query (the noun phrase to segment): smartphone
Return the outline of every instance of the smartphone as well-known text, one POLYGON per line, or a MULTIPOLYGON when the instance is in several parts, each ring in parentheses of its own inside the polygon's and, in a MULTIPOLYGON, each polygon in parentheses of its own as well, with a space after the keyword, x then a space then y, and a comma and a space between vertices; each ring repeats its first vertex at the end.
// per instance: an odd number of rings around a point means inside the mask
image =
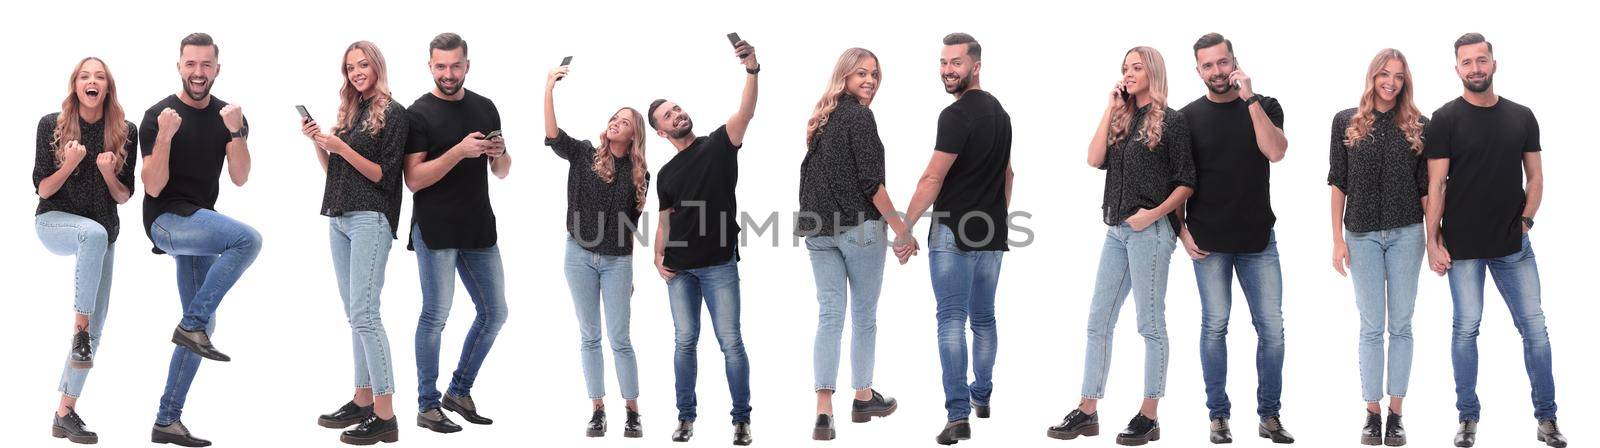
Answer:
POLYGON ((296 105, 295 107, 302 118, 302 122, 310 121, 314 121, 311 117, 308 111, 305 106, 301 105, 296 105))
POLYGON ((739 33, 728 33, 727 37, 731 45, 736 47, 742 40, 738 34, 739 33))
POLYGON ((572 56, 567 56, 562 59, 560 66, 569 66, 573 58, 572 56))
POLYGON ((484 136, 483 139, 491 139, 502 136, 502 130, 496 130, 492 131, 484 136))

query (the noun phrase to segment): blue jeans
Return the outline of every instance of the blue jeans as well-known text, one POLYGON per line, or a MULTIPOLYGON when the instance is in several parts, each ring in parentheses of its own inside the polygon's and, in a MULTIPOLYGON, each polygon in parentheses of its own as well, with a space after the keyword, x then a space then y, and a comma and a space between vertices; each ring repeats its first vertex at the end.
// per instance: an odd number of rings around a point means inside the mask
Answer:
POLYGON ((476 316, 463 344, 459 361, 447 391, 451 396, 467 397, 480 369, 508 314, 505 296, 505 278, 498 246, 481 249, 429 249, 423 240, 420 229, 413 227, 412 244, 417 256, 423 303, 415 336, 415 356, 418 374, 418 401, 420 410, 439 409, 442 396, 436 387, 442 333, 452 305, 456 274, 460 276, 475 307, 476 316))
POLYGON ((992 390, 992 375, 997 349, 997 334, 994 307, 1003 251, 963 251, 956 244, 955 236, 948 226, 934 223, 928 235, 929 263, 933 291, 936 297, 937 332, 948 421, 966 419, 973 404, 988 405, 992 390), (966 327, 970 321, 973 342, 971 351, 973 383, 967 384, 968 354, 966 327))
POLYGON ((1360 314, 1359 365, 1363 401, 1370 403, 1379 402, 1384 394, 1385 353, 1384 348, 1385 327, 1390 337, 1387 361, 1387 396, 1404 397, 1407 391, 1413 354, 1412 320, 1422 259, 1426 251, 1422 224, 1369 232, 1347 232, 1345 237, 1350 257, 1350 272, 1355 288, 1355 301, 1360 314))
POLYGON ((709 312, 715 336, 724 356, 726 376, 732 401, 731 417, 734 423, 749 422, 751 410, 750 401, 749 364, 740 329, 740 298, 738 266, 734 259, 718 265, 677 271, 675 276, 668 282, 669 302, 675 328, 675 346, 674 361, 676 400, 680 420, 692 421, 696 419, 696 406, 697 348, 699 336, 702 302, 709 312))
POLYGON ((1540 285, 1534 251, 1528 236, 1523 235, 1521 251, 1500 258, 1455 260, 1448 272, 1454 306, 1452 358, 1460 420, 1478 421, 1481 407, 1476 392, 1478 357, 1476 341, 1483 311, 1485 270, 1492 274, 1496 286, 1507 305, 1514 323, 1523 339, 1525 369, 1530 380, 1536 420, 1556 419, 1556 410, 1551 347, 1541 306, 1540 285))
POLYGON ((806 241, 816 285, 819 308, 818 326, 814 343, 815 390, 836 390, 844 316, 848 302, 852 319, 852 344, 851 349, 852 387, 858 391, 871 387, 875 360, 876 318, 877 306, 881 289, 887 243, 883 220, 869 220, 840 234, 808 236, 806 241))
MULTIPOLYGON (((108 234, 102 225, 88 218, 60 211, 52 211, 36 216, 36 232, 48 250, 57 255, 75 255, 74 288, 74 307, 76 312, 88 318, 87 332, 90 336, 91 353, 97 352, 108 309, 114 254, 114 246, 108 242, 108 234)), ((69 360, 63 371, 58 391, 68 396, 80 397, 89 369, 71 369, 69 360)))
POLYGON ((604 328, 608 333, 619 386, 624 400, 635 400, 638 396, 638 381, 637 364, 630 338, 631 297, 633 293, 632 274, 632 256, 610 256, 595 254, 568 237, 565 258, 565 274, 573 299, 579 324, 581 361, 588 397, 597 400, 604 397, 604 365, 600 345, 602 325, 602 304, 604 308, 604 328))
POLYGON ((329 234, 334 266, 340 295, 351 330, 354 362, 354 383, 356 388, 371 389, 374 395, 388 395, 394 392, 394 378, 388 337, 381 321, 380 298, 384 282, 387 259, 392 243, 392 232, 387 217, 381 213, 370 211, 356 211, 329 218, 329 234))
MULTIPOLYGON (((262 237, 254 228, 211 210, 201 209, 187 217, 165 212, 154 221, 150 232, 154 245, 174 258, 176 264, 177 287, 184 315, 178 326, 191 330, 203 329, 209 336, 215 329, 215 309, 225 295, 254 261, 262 245, 262 237)), ((156 420, 157 424, 166 425, 180 419, 184 402, 202 358, 185 347, 175 347, 170 361, 168 376, 156 420)))
POLYGON ((1082 396, 1091 399, 1103 399, 1111 360, 1113 331, 1122 307, 1130 293, 1134 296, 1138 320, 1138 330, 1145 342, 1144 373, 1144 397, 1156 400, 1164 396, 1169 349, 1164 315, 1166 290, 1171 257, 1176 245, 1172 227, 1164 221, 1158 221, 1141 231, 1135 231, 1127 222, 1109 228, 1103 246, 1092 300, 1089 307, 1082 396))
POLYGON ((1274 233, 1270 236, 1266 249, 1256 253, 1229 253, 1213 252, 1204 258, 1193 262, 1202 306, 1202 331, 1200 342, 1203 373, 1210 419, 1230 418, 1231 407, 1226 391, 1227 361, 1226 339, 1232 302, 1232 278, 1236 271, 1252 317, 1252 322, 1258 337, 1256 364, 1258 376, 1257 413, 1262 418, 1279 415, 1285 347, 1282 310, 1282 277, 1274 233))

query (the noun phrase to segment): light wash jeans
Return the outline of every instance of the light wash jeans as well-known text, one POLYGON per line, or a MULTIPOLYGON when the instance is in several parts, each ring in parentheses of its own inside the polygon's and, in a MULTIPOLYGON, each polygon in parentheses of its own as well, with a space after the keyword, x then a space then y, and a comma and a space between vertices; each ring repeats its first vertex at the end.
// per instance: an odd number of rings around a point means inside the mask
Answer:
POLYGON ((1231 406, 1226 392, 1227 358, 1226 337, 1231 313, 1233 278, 1236 271, 1248 305, 1257 336, 1256 365, 1258 375, 1257 414, 1262 418, 1279 415, 1285 347, 1282 310, 1282 276, 1275 238, 1272 233, 1265 250, 1254 253, 1233 253, 1213 252, 1204 258, 1193 262, 1202 308, 1201 360, 1210 419, 1230 418, 1231 406))
POLYGON ((624 400, 634 400, 639 396, 637 364, 630 338, 631 297, 633 292, 632 275, 632 256, 613 256, 599 255, 584 248, 569 236, 566 244, 565 273, 576 311, 580 333, 581 363, 589 399, 596 400, 604 397, 604 365, 601 351, 602 305, 604 309, 604 329, 608 333, 618 383, 624 400))
POLYGON ((948 422, 964 419, 970 414, 972 404, 988 405, 993 387, 992 379, 998 344, 997 325, 995 317, 995 297, 1004 251, 963 251, 957 246, 955 236, 950 227, 936 223, 930 229, 928 239, 930 275, 936 302, 937 334, 948 422), (967 329, 969 325, 972 333, 971 360, 973 383, 967 384, 968 358, 967 329))
MULTIPOLYGON (((36 216, 36 232, 47 249, 57 255, 75 255, 74 289, 74 306, 76 313, 87 316, 88 320, 87 332, 90 336, 91 353, 97 353, 108 309, 115 248, 108 241, 108 234, 102 225, 86 217, 59 211, 52 211, 36 216)), ((64 368, 58 390, 64 394, 75 398, 81 395, 89 369, 75 369, 70 367, 70 358, 64 368)))
POLYGON ((695 391, 697 376, 697 355, 702 303, 709 312, 714 332, 724 357, 725 371, 732 403, 732 423, 751 422, 749 362, 740 330, 740 283, 737 260, 730 260, 721 264, 699 268, 676 271, 676 275, 668 283, 669 305, 674 323, 675 335, 674 361, 676 400, 680 420, 695 421, 697 401, 695 391))
POLYGON ((431 249, 426 246, 420 228, 413 226, 412 244, 417 256, 423 303, 415 336, 415 357, 418 374, 418 393, 419 411, 440 408, 442 396, 436 385, 439 372, 441 337, 452 305, 456 276, 460 276, 475 307, 476 315, 463 343, 458 364, 446 392, 453 396, 468 397, 474 382, 508 315, 505 294, 505 277, 498 245, 480 249, 431 249))
POLYGON ((1350 274, 1355 287, 1355 300, 1360 316, 1360 325, 1358 357, 1363 401, 1370 403, 1379 402, 1384 394, 1384 374, 1387 369, 1387 395, 1394 397, 1404 397, 1407 391, 1413 354, 1412 320, 1422 259, 1425 254, 1425 244, 1422 223, 1402 227, 1369 232, 1346 232, 1346 242, 1350 259, 1350 274), (1390 338, 1385 370, 1384 335, 1386 327, 1390 338))
POLYGON ((1496 286, 1508 307, 1515 326, 1522 336, 1525 368, 1530 381, 1534 415, 1540 421, 1556 419, 1556 409, 1552 365, 1552 351, 1541 306, 1541 291, 1534 251, 1528 238, 1524 233, 1521 251, 1503 257, 1488 259, 1454 260, 1448 274, 1454 306, 1452 360, 1460 420, 1479 421, 1481 405, 1476 394, 1478 357, 1476 342, 1484 307, 1485 270, 1492 274, 1496 286))
POLYGON ((1102 249, 1093 296, 1089 307, 1082 393, 1084 398, 1103 399, 1109 372, 1114 329, 1122 307, 1130 293, 1134 296, 1138 321, 1137 328, 1145 343, 1144 370, 1144 398, 1157 399, 1164 397, 1169 349, 1165 319, 1165 298, 1171 257, 1177 244, 1170 224, 1163 218, 1141 231, 1136 231, 1127 223, 1109 227, 1102 249))
POLYGON ((806 241, 816 285, 819 308, 818 325, 814 343, 815 390, 836 390, 844 316, 848 304, 852 321, 851 365, 853 390, 864 390, 871 387, 875 361, 876 315, 884 270, 887 244, 883 220, 868 220, 837 235, 823 235, 807 236, 806 241))
POLYGON ((391 395, 394 391, 394 378, 389 340, 381 320, 381 294, 384 282, 387 258, 392 245, 392 231, 386 215, 373 211, 356 211, 329 218, 329 235, 339 292, 351 330, 354 364, 354 383, 356 388, 370 388, 374 395, 391 395))

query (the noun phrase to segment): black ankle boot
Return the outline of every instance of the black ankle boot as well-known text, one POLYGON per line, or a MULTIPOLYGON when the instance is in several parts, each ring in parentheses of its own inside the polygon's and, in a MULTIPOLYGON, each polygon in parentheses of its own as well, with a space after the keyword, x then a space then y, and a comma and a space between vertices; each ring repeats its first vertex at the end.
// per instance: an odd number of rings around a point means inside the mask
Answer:
POLYGON ((629 408, 626 413, 626 419, 623 434, 625 438, 643 438, 641 417, 639 413, 629 408))
POLYGON ((591 418, 587 424, 586 429, 586 437, 603 437, 606 431, 606 415, 604 409, 597 409, 593 411, 591 418))
POLYGON ((1384 432, 1384 444, 1387 446, 1396 447, 1406 445, 1406 433, 1402 422, 1401 415, 1396 413, 1390 408, 1384 432))
POLYGON ((1363 445, 1373 446, 1382 444, 1384 436, 1384 426, 1381 415, 1367 410, 1366 420, 1361 433, 1360 442, 1363 445))
POLYGON ((962 419, 953 422, 949 422, 936 437, 936 443, 943 445, 952 445, 957 443, 962 440, 969 440, 971 437, 971 430, 970 425, 967 419, 962 419))
POLYGON ((852 405, 851 420, 855 423, 863 423, 868 422, 874 417, 886 417, 894 413, 897 409, 897 400, 884 396, 874 389, 869 400, 852 400, 852 405))
POLYGON ((52 428, 52 436, 56 438, 64 438, 73 443, 86 444, 94 444, 98 442, 97 434, 87 429, 86 425, 74 409, 69 409, 65 416, 55 415, 52 428))
POLYGON ((818 414, 813 431, 812 440, 823 441, 834 440, 836 436, 836 432, 833 423, 832 415, 826 414, 818 414))
POLYGON ((1129 421, 1128 427, 1118 434, 1115 442, 1120 445, 1133 446, 1143 445, 1149 442, 1160 440, 1160 428, 1158 422, 1147 417, 1140 413, 1129 421))
POLYGON ((363 406, 358 405, 353 401, 348 402, 332 413, 319 416, 317 423, 318 425, 326 428, 341 429, 360 423, 373 413, 373 405, 363 406))
POLYGON ((88 369, 93 367, 92 338, 86 330, 80 329, 74 335, 69 357, 69 367, 77 369, 88 369))
POLYGON ((1048 428, 1047 437, 1063 440, 1070 440, 1080 436, 1097 436, 1099 432, 1098 413, 1084 413, 1079 409, 1074 409, 1064 417, 1061 424, 1048 428))
POLYGON ((342 432, 340 439, 343 443, 354 445, 372 445, 380 442, 387 443, 393 443, 398 441, 398 426, 396 418, 383 419, 374 414, 362 422, 356 428, 342 432))

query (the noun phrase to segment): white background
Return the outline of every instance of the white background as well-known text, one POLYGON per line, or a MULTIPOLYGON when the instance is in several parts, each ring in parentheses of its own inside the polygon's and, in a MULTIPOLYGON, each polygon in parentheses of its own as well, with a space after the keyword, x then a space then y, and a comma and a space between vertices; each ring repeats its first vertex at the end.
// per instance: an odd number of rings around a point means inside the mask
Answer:
MULTIPOLYGON (((1498 51, 1497 92, 1533 108, 1541 122, 1547 181, 1536 231, 1562 420, 1580 446, 1600 437, 1583 424, 1597 418, 1589 317, 1597 311, 1585 268, 1595 214, 1583 191, 1599 159, 1582 133, 1592 128, 1591 41, 1578 10, 1539 2, 1254 3, 1045 5, 1010 2, 875 4, 870 2, 797 4, 564 2, 521 5, 452 1, 400 3, 22 3, 0 18, 11 66, 4 77, 10 104, 0 121, 12 193, 0 196, 0 231, 12 253, 0 340, 12 341, 3 373, 10 397, 0 409, 0 440, 13 447, 46 445, 46 425, 70 332, 72 260, 45 251, 31 228, 36 198, 26 184, 38 116, 58 110, 69 70, 82 56, 99 55, 109 63, 130 118, 180 87, 175 65, 179 38, 192 31, 210 32, 222 48, 215 95, 243 108, 252 123, 253 173, 245 188, 224 183, 218 208, 264 234, 265 250, 219 308, 216 341, 236 361, 204 364, 190 394, 184 420, 197 434, 227 446, 335 446, 338 434, 312 422, 348 399, 351 383, 350 338, 332 278, 325 217, 317 215, 323 179, 291 106, 305 103, 318 118, 335 116, 343 48, 353 40, 372 40, 386 53, 393 94, 406 105, 432 87, 426 64, 428 42, 437 32, 457 31, 470 42, 473 67, 466 86, 498 102, 515 165, 509 179, 492 181, 512 313, 473 391, 483 412, 498 423, 441 436, 411 425, 415 386, 412 338, 421 300, 413 255, 398 241, 390 259, 383 309, 392 344, 403 442, 412 446, 490 446, 536 440, 558 446, 666 446, 674 422, 671 321, 664 288, 646 257, 636 258, 632 338, 638 354, 646 439, 621 439, 622 414, 609 354, 605 354, 612 432, 603 440, 581 441, 589 406, 580 374, 575 316, 561 269, 566 163, 541 146, 541 91, 546 71, 563 56, 575 55, 572 76, 557 89, 561 126, 591 140, 617 106, 644 107, 657 96, 679 101, 707 134, 735 110, 744 76, 723 35, 736 30, 756 47, 763 69, 758 110, 741 154, 743 210, 759 214, 780 211, 785 232, 795 206, 804 125, 840 51, 859 45, 877 52, 885 77, 873 107, 887 148, 889 192, 902 208, 931 152, 937 113, 952 100, 936 79, 941 36, 957 30, 972 33, 985 47, 982 81, 1014 118, 1015 210, 1033 213, 1034 244, 1006 254, 997 308, 1001 342, 991 420, 975 421, 973 446, 1107 445, 1140 401, 1142 353, 1131 310, 1122 318, 1099 438, 1053 442, 1042 433, 1076 403, 1080 387, 1086 310, 1105 228, 1098 220, 1103 173, 1083 165, 1083 152, 1127 48, 1149 44, 1165 54, 1174 109, 1203 94, 1189 48, 1203 32, 1224 32, 1259 92, 1282 100, 1291 147, 1272 182, 1284 279, 1288 349, 1282 413, 1287 426, 1308 446, 1355 445, 1363 417, 1356 360, 1357 319, 1350 282, 1329 268, 1330 238, 1326 177, 1330 119, 1357 102, 1368 61, 1382 47, 1398 47, 1411 58, 1418 105, 1427 114, 1460 93, 1449 44, 1464 31, 1484 32, 1498 51)), ((79 410, 108 446, 145 444, 168 367, 170 330, 179 317, 171 259, 149 254, 137 198, 121 208, 123 229, 109 322, 79 410)), ((755 439, 764 447, 808 444, 813 410, 811 351, 817 311, 808 257, 785 233, 773 248, 770 233, 742 251, 744 334, 752 364, 755 439)), ((879 311, 877 386, 901 402, 897 415, 865 425, 841 422, 836 446, 927 445, 945 421, 925 253, 907 265, 887 268, 879 311)), ((1424 271, 1414 320, 1416 349, 1407 413, 1413 446, 1447 446, 1456 422, 1449 355, 1451 305, 1446 282, 1424 271)), ((1481 446, 1533 446, 1534 424, 1517 333, 1491 285, 1480 342, 1481 446)), ((1162 420, 1168 446, 1202 445, 1207 421, 1198 355, 1198 304, 1191 267, 1180 249, 1172 258, 1167 315, 1172 354, 1162 420)), ((1241 296, 1235 300, 1230 385, 1238 444, 1254 446, 1254 334, 1241 296)), ((727 393, 714 338, 702 338, 698 447, 728 444, 727 393)), ((440 388, 445 386, 473 312, 459 287, 442 354, 440 388)), ((674 152, 665 140, 651 136, 648 163, 657 170, 674 152)), ((848 360, 838 382, 849 384, 848 360)))

